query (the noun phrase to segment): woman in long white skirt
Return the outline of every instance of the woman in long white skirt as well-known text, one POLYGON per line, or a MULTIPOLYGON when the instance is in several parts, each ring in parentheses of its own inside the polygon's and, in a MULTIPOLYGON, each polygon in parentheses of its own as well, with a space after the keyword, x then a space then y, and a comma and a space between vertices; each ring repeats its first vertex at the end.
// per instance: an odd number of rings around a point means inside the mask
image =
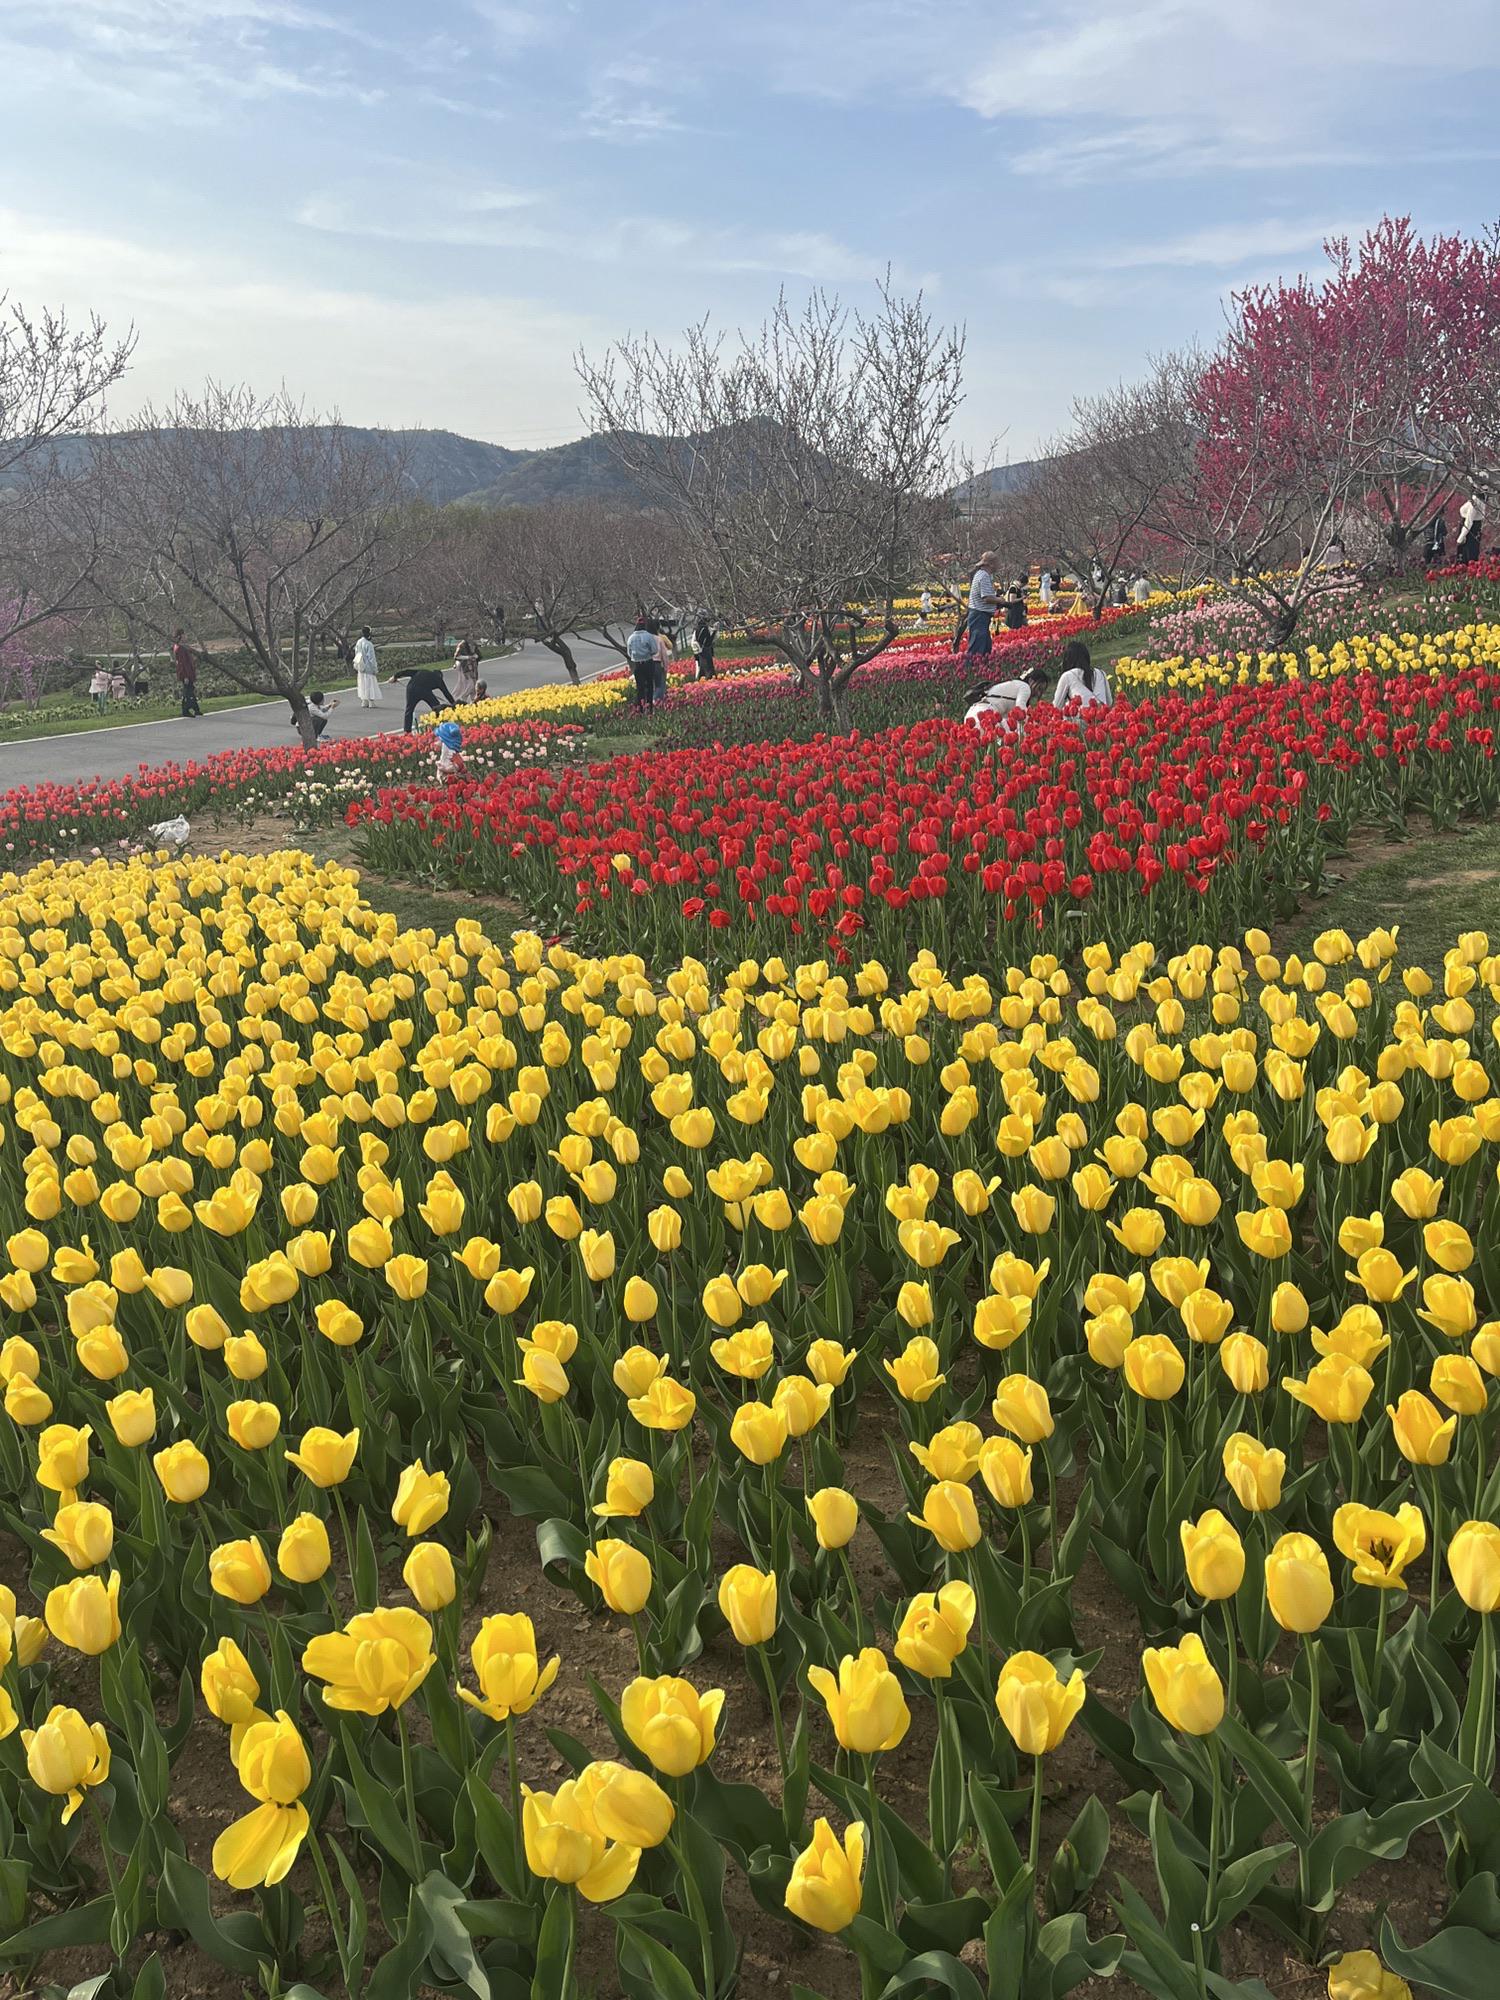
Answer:
POLYGON ((368 628, 363 628, 354 650, 354 663, 356 674, 356 691, 359 704, 364 709, 382 704, 382 697, 378 680, 376 652, 368 628))

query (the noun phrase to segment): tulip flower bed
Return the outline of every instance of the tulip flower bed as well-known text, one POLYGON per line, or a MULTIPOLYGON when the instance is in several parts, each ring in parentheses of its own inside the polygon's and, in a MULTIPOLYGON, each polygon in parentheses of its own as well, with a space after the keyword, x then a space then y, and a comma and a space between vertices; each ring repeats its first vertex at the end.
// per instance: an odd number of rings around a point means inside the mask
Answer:
MULTIPOLYGON (((149 825, 180 814, 220 821, 272 816, 299 827, 328 826, 341 820, 351 800, 416 770, 432 772, 436 754, 429 738, 392 732, 338 740, 306 748, 231 750, 186 765, 144 766, 129 778, 15 788, 0 795, 0 852, 10 861, 88 847, 123 844, 142 839, 149 825)), ((463 754, 470 772, 497 777, 527 765, 565 761, 581 751, 582 731, 577 726, 531 721, 466 730, 463 754)))
POLYGON ((0 886, 0 1123, 5 1145, 1 1460, 7 1574, 0 1592, 0 1957, 37 1993, 62 1957, 133 1995, 200 1991, 203 1957, 243 1987, 293 1995, 724 1995, 768 1990, 741 1957, 750 1925, 772 1923, 806 1994, 922 1995, 1045 2000, 1112 1973, 1163 2000, 1264 2000, 1267 1951, 1328 1961, 1331 2000, 1494 1991, 1500 1834, 1491 1789, 1500 1544, 1494 1403, 1500 1102, 1481 1056, 1500 1017, 1500 963, 1481 934, 1461 939, 1433 982, 1382 931, 1281 962, 1263 934, 1163 961, 1146 943, 950 981, 937 961, 742 965, 714 992, 701 965, 584 958, 526 935, 394 933, 340 869, 285 858, 50 867, 0 886), (1358 1881, 1405 1858, 1420 1887, 1399 1932, 1358 1881))
POLYGON ((1221 652, 1151 658, 1121 657, 1114 669, 1119 685, 1130 690, 1201 690, 1305 679, 1318 680, 1354 673, 1434 675, 1478 664, 1493 665, 1500 657, 1500 624, 1481 622, 1453 626, 1451 600, 1430 603, 1426 617, 1417 615, 1423 607, 1407 605, 1387 611, 1385 629, 1370 627, 1325 646, 1301 640, 1288 650, 1221 652))
POLYGON ((1486 663, 1427 677, 1361 674, 1062 713, 1043 703, 999 733, 936 720, 860 737, 781 745, 769 759, 760 744, 638 755, 574 771, 524 773, 494 783, 386 790, 349 808, 363 854, 378 870, 401 874, 436 852, 451 883, 481 891, 505 888, 538 917, 570 925, 581 940, 612 942, 623 928, 654 964, 706 946, 730 958, 816 939, 842 960, 855 951, 898 956, 916 941, 962 967, 982 967, 1026 938, 1065 952, 1077 944, 1082 915, 1099 935, 1128 938, 1146 927, 1172 942, 1227 933, 1318 885, 1325 853, 1361 818, 1399 825, 1420 805, 1443 827, 1467 812, 1492 813, 1500 795, 1493 744, 1500 672, 1486 663))

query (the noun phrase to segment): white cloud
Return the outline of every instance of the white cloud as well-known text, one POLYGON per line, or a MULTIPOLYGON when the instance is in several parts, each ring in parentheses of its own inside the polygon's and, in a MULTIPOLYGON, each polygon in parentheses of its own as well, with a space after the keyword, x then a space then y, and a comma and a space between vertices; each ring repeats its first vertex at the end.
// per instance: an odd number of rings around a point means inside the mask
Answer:
POLYGON ((140 336, 133 367, 116 396, 115 415, 201 383, 206 374, 267 389, 282 384, 317 408, 338 408, 346 420, 373 424, 446 427, 500 442, 544 432, 557 439, 579 435, 578 391, 571 358, 579 343, 601 344, 608 332, 590 310, 554 308, 527 298, 473 291, 396 301, 369 291, 306 283, 223 254, 167 249, 144 238, 43 222, 0 208, 0 267, 6 287, 25 300, 99 311, 117 331, 133 321, 140 336))

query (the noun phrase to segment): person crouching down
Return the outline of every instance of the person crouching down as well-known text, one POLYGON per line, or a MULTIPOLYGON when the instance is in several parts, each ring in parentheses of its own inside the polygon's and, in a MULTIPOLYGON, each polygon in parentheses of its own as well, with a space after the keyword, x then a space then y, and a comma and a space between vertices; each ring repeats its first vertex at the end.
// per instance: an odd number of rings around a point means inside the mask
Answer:
POLYGON ((443 722, 436 725, 433 733, 438 744, 437 776, 441 781, 465 775, 466 766, 460 752, 464 734, 458 724, 451 722, 443 722))
POLYGON ((964 717, 965 722, 980 728, 1007 721, 1044 694, 1049 683, 1047 669, 1035 665, 1018 677, 972 688, 964 717))

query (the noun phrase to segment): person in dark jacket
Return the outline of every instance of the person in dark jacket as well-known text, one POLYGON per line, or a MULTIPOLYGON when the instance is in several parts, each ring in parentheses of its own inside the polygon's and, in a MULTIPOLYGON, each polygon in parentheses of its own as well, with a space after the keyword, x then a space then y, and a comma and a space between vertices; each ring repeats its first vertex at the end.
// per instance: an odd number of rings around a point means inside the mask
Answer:
POLYGON ((181 713, 183 717, 202 715, 196 692, 197 659, 186 641, 184 632, 180 627, 174 634, 171 651, 174 668, 181 691, 181 713))
POLYGON ((407 681, 403 730, 409 734, 413 729, 416 710, 424 704, 436 713, 454 704, 454 698, 439 669, 428 667, 410 667, 397 670, 391 677, 392 683, 407 681))
POLYGON ((715 626, 707 611, 701 611, 698 616, 694 629, 693 646, 697 661, 697 678, 704 681, 717 675, 714 656, 715 626))

